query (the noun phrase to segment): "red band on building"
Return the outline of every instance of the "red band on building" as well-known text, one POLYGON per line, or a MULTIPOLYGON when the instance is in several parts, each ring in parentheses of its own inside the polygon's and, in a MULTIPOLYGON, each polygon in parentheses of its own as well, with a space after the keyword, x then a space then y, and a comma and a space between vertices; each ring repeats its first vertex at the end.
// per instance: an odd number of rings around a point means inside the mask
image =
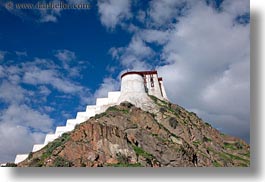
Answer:
POLYGON ((142 76, 147 75, 157 74, 157 71, 155 70, 151 71, 135 71, 127 72, 121 75, 121 79, 122 78, 127 75, 134 74, 138 74, 142 76))

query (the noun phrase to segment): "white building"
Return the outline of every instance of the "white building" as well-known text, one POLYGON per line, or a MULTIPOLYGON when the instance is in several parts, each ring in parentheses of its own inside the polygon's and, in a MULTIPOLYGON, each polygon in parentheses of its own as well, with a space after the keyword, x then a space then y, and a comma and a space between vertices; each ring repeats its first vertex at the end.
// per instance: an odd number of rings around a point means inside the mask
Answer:
MULTIPOLYGON (((75 125, 79 124, 89 119, 89 118, 106 111, 107 108, 111 106, 120 104, 122 102, 127 101, 145 110, 148 110, 147 105, 152 102, 152 101, 148 95, 152 95, 160 99, 164 100, 168 100, 163 83, 162 78, 158 77, 157 71, 140 71, 142 72, 134 71, 130 71, 132 72, 127 72, 121 75, 121 90, 113 92, 108 92, 108 98, 97 98, 96 105, 89 105, 86 107, 86 111, 82 112, 78 112, 75 119, 68 119, 65 126, 58 126, 54 134, 47 134, 45 140, 43 144, 37 144, 33 146, 32 152, 35 152, 41 149, 45 146, 50 142, 54 141, 56 138, 60 137, 63 133, 71 131, 75 128, 75 125)), ((15 163, 21 162, 27 158, 29 154, 18 154, 15 159, 15 163)))

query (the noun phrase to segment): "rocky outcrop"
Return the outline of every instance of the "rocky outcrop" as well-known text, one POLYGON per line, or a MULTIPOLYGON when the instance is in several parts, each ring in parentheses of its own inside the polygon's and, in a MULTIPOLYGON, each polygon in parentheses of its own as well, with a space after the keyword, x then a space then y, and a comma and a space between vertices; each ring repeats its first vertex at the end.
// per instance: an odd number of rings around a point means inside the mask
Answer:
POLYGON ((148 112, 138 108, 128 102, 121 103, 120 105, 108 108, 106 112, 98 115, 79 125, 71 132, 65 133, 59 138, 49 144, 39 151, 30 154, 28 158, 17 165, 20 167, 37 167, 45 166, 68 167, 103 167, 107 166, 134 167, 144 166, 149 167, 168 167, 172 166, 176 167, 235 166, 250 166, 250 149, 248 144, 241 140, 221 133, 209 124, 204 122, 194 113, 189 112, 177 105, 153 97, 149 97, 153 100, 153 106, 148 112))

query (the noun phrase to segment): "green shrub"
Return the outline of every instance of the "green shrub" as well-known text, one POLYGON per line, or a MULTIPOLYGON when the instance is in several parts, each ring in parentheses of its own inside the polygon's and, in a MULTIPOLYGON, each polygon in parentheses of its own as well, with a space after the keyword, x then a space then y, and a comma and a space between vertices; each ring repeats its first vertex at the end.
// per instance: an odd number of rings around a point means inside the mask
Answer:
POLYGON ((175 112, 178 116, 181 112, 179 108, 176 108, 175 111, 175 112))
POLYGON ((250 157, 250 152, 249 151, 246 153, 241 155, 248 157, 250 157))
POLYGON ((232 144, 224 142, 224 148, 234 150, 238 149, 237 148, 234 144, 232 144))
POLYGON ((107 115, 107 113, 106 112, 102 112, 104 113, 97 114, 93 117, 96 119, 98 119, 102 117, 107 115))
POLYGON ((211 142, 212 140, 213 139, 207 138, 205 135, 203 138, 203 142, 211 142))
POLYGON ((190 114, 197 116, 198 115, 194 112, 190 112, 190 114))
POLYGON ((30 152, 28 156, 28 159, 31 159, 33 156, 33 152, 30 152))
POLYGON ((106 111, 108 112, 112 112, 119 111, 119 109, 115 106, 111 106, 113 107, 109 107, 106 111))
POLYGON ((29 165, 31 167, 41 167, 45 164, 43 163, 44 161, 38 158, 34 158, 34 160, 33 158, 29 165))
POLYGON ((115 106, 111 106, 113 107, 109 107, 106 111, 107 112, 120 112, 120 111, 126 114, 130 113, 129 112, 129 110, 127 109, 120 109, 115 106))
POLYGON ((118 162, 117 164, 107 164, 107 166, 112 167, 141 167, 143 166, 139 163, 132 163, 134 164, 129 163, 129 159, 126 155, 119 153, 117 155, 116 153, 118 162))
POLYGON ((73 163, 72 162, 67 160, 63 158, 58 156, 54 161, 53 167, 72 167, 73 165, 73 163))
POLYGON ((222 167, 221 164, 220 165, 217 161, 213 161, 213 165, 216 167, 222 167))
POLYGON ((193 144, 196 146, 202 145, 200 144, 202 143, 198 140, 194 141, 193 140, 193 144))
POLYGON ((135 152, 138 156, 142 156, 147 159, 152 159, 153 158, 152 154, 150 154, 142 149, 142 148, 135 146, 133 146, 133 148, 135 152))
POLYGON ((224 153, 231 159, 236 160, 240 160, 244 162, 249 163, 249 160, 245 159, 242 158, 242 157, 231 154, 227 153, 224 153))
POLYGON ((54 150, 58 147, 61 146, 70 139, 70 134, 68 133, 63 133, 61 137, 55 140, 47 145, 46 153, 51 155, 54 150))
POLYGON ((17 164, 13 163, 8 163, 3 167, 17 167, 17 164))
POLYGON ((41 161, 43 161, 49 157, 50 157, 51 154, 50 154, 46 152, 42 154, 41 157, 41 161))
POLYGON ((123 154, 119 153, 117 155, 117 161, 118 159, 119 163, 124 164, 128 164, 129 162, 129 160, 127 156, 123 154))
POLYGON ((153 101, 157 102, 158 98, 152 95, 148 95, 153 101))
POLYGON ((239 149, 243 149, 243 145, 239 142, 236 142, 235 145, 236 148, 239 149))

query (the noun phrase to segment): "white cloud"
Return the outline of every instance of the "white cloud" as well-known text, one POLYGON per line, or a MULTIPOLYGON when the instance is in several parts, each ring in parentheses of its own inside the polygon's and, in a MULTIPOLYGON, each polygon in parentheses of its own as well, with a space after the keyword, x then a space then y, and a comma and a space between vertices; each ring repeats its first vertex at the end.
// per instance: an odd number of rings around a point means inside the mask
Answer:
MULTIPOLYGON (((53 8, 51 9, 37 9, 37 11, 36 11, 39 15, 39 19, 38 21, 42 23, 47 23, 49 22, 54 23, 58 22, 58 18, 61 16, 61 12, 64 10, 60 8, 53 8)), ((61 2, 58 0, 52 0, 51 3, 55 4, 59 4, 61 2)))
POLYGON ((108 78, 104 78, 103 82, 97 90, 95 91, 94 96, 95 100, 97 98, 103 97, 107 97, 107 93, 110 91, 114 91, 119 90, 120 83, 119 82, 117 79, 114 79, 110 77, 106 77, 108 78))
MULTIPOLYGON (((31 85, 39 87, 39 94, 41 94, 42 100, 45 101, 47 96, 51 93, 51 88, 48 89, 49 86, 55 89, 64 94, 69 94, 77 96, 83 100, 84 95, 89 95, 90 93, 88 89, 79 83, 74 81, 71 77, 79 75, 81 70, 85 68, 86 62, 81 61, 77 60, 72 60, 68 57, 63 57, 66 56, 62 53, 69 54, 72 59, 74 59, 76 53, 69 51, 64 51, 60 53, 60 58, 64 61, 61 61, 58 65, 54 60, 36 58, 31 61, 26 61, 20 64, 13 66, 4 66, 3 68, 5 71, 1 77, 3 77, 16 86, 21 83, 25 83, 31 85), (63 64, 60 63, 63 62, 63 64)), ((1 65, 0 69, 2 69, 1 65)))
POLYGON ((44 106, 43 109, 44 107, 44 111, 49 113, 55 110, 55 108, 48 106, 44 106))
MULTIPOLYGON (((181 7, 183 6, 184 0, 152 0, 154 1, 150 1, 150 8, 148 12, 150 17, 152 21, 152 25, 155 26, 167 25, 173 20, 171 19, 176 19, 178 14, 183 13, 181 7)), ((195 3, 197 2, 192 2, 195 3)))
MULTIPOLYGON (((16 154, 21 153, 27 153, 31 151, 33 144, 42 143, 46 133, 52 131, 53 121, 46 113, 54 112, 54 107, 51 107, 52 103, 44 104, 47 102, 47 98, 55 89, 62 93, 54 94, 52 97, 57 95, 72 96, 71 98, 75 96, 80 99, 80 105, 88 104, 92 97, 88 89, 73 81, 67 73, 65 77, 63 74, 65 71, 62 64, 57 64, 55 61, 46 59, 35 58, 34 60, 9 65, 7 60, 4 65, 0 65, 0 91, 0 102, 3 106, 0 112, 0 156, 1 154, 0 162, 13 162, 16 154)), ((60 104, 56 103, 56 109, 60 108, 60 104)), ((20 59, 23 58, 16 54, 20 59)))
POLYGON ((0 117, 1 122, 6 122, 18 125, 18 126, 29 127, 37 131, 45 132, 49 132, 53 122, 49 117, 48 115, 44 114, 41 113, 28 107, 27 105, 21 104, 23 105, 11 104, 7 109, 3 111, 0 117))
POLYGON ((43 103, 47 102, 47 98, 51 95, 52 91, 47 87, 49 86, 47 86, 42 85, 38 87, 38 92, 33 93, 33 95, 38 95, 37 97, 39 98, 36 103, 40 102, 43 103))
MULTIPOLYGON (((175 70, 176 74, 173 78, 177 77, 179 81, 182 80, 181 87, 176 89, 181 91, 182 86, 190 83, 189 87, 197 90, 202 88, 206 85, 211 83, 216 77, 220 77, 230 64, 243 61, 241 60, 249 60, 249 28, 239 25, 233 27, 232 17, 224 13, 217 13, 211 8, 201 4, 194 8, 191 14, 185 18, 184 18, 177 24, 175 29, 171 34, 168 41, 164 47, 162 57, 171 65, 166 65, 165 69, 159 68, 165 71, 170 67, 175 70), (202 19, 208 23, 202 23, 202 19)), ((168 80, 172 80, 172 76, 168 76, 168 80)), ((162 74, 166 75, 166 71, 162 74)))
POLYGON ((42 70, 38 68, 35 67, 34 70, 30 70, 26 72, 25 73, 23 77, 23 82, 29 84, 35 85, 44 84, 52 85, 54 88, 62 92, 67 93, 76 93, 82 91, 82 86, 75 84, 65 79, 61 78, 59 74, 56 71, 52 70, 42 70))
POLYGON ((100 19, 102 24, 108 28, 111 29, 113 29, 119 24, 123 21, 129 19, 131 16, 131 9, 130 11, 131 5, 131 1, 127 0, 102 0, 98 1, 98 11, 100 15, 100 19))
POLYGON ((249 65, 249 61, 243 61, 237 63, 231 64, 229 68, 225 71, 223 73, 217 80, 210 84, 206 88, 202 90, 203 95, 202 96, 202 101, 209 112, 215 113, 222 112, 229 114, 233 114, 239 116, 248 116, 250 108, 249 105, 250 99, 249 101, 250 89, 250 80, 249 76, 250 74, 249 65), (218 97, 218 106, 215 102, 218 97))
POLYGON ((4 67, 0 65, 0 78, 3 78, 5 76, 4 71, 4 67))
POLYGON ((250 113, 249 102, 249 93, 250 87, 249 82, 249 25, 244 26, 242 25, 234 24, 234 19, 236 15, 232 15, 226 11, 218 12, 202 3, 197 3, 191 10, 189 15, 180 19, 180 22, 176 24, 163 48, 162 57, 167 63, 167 65, 158 67, 159 73, 164 77, 164 81, 170 98, 175 102, 188 108, 192 108, 201 111, 205 120, 209 120, 217 126, 221 126, 222 130, 241 137, 243 132, 244 139, 249 139, 249 117, 250 113), (232 131, 228 123, 233 127, 232 131))
POLYGON ((31 132, 26 127, 14 125, 15 124, 4 122, 0 122, 0 139, 1 137, 0 144, 0 152, 1 156, 0 161, 1 163, 10 162, 14 161, 15 159, 16 154, 21 153, 28 153, 32 148, 33 144, 40 143, 42 143, 44 139, 45 135, 45 134, 41 133, 31 132))
MULTIPOLYGON (((36 85, 50 85, 54 88, 64 93, 76 94, 84 91, 84 87, 63 76, 59 70, 60 68, 58 65, 54 64, 52 60, 49 60, 36 58, 32 61, 24 62, 18 65, 2 66, 0 68, 4 72, 1 72, 0 76, 6 79, 11 84, 15 87, 10 91, 11 87, 6 85, 4 87, 6 90, 9 89, 9 91, 6 91, 7 93, 11 91, 16 91, 16 88, 21 88, 17 85, 22 81, 27 84, 36 85)), ((70 74, 68 75, 78 74, 81 68, 76 66, 69 68, 70 74)), ((64 57, 64 60, 68 60, 69 58, 64 57)), ((43 86, 41 92, 44 93, 43 86)), ((67 63, 64 63, 65 68, 67 63)), ((6 93, 4 90, 2 94, 6 93)))
POLYGON ((0 51, 0 61, 2 61, 4 59, 5 53, 4 51, 0 51))
POLYGON ((39 89, 39 93, 45 96, 46 96, 50 95, 51 91, 50 89, 49 89, 45 86, 40 86, 39 89))
MULTIPOLYGON (((64 49, 62 50, 58 50, 56 51, 54 56, 60 61, 63 68, 67 71, 69 76, 72 77, 82 77, 82 75, 80 75, 80 71, 85 68, 84 63, 84 61, 82 61, 78 60, 76 55, 75 52, 68 50, 64 49)), ((86 63, 88 63, 87 60, 86 63)))
MULTIPOLYGON (((82 86, 77 83, 76 83, 60 74, 60 72, 55 68, 58 68, 58 66, 52 64, 50 60, 40 59, 36 59, 35 61, 23 63, 23 68, 22 66, 23 74, 22 78, 24 83, 35 85, 50 85, 54 88, 64 93, 73 94, 79 93, 83 91, 84 89, 82 86), (43 65, 47 66, 43 68, 43 65)), ((69 61, 72 60, 63 53, 58 57, 64 61, 69 61)), ((63 66, 67 67, 66 66, 67 62, 64 62, 63 66)), ((70 54, 72 55, 72 51, 70 54)), ((65 53, 68 54, 69 52, 65 53)))
POLYGON ((6 81, 3 81, 0 85, 0 91, 1 89, 0 96, 0 101, 3 101, 7 103, 19 103, 23 101, 25 97, 26 91, 24 89, 17 85, 12 84, 6 81))
POLYGON ((249 12, 250 6, 250 1, 248 0, 234 0, 232 1, 226 0, 222 3, 221 8, 222 6, 223 10, 235 16, 244 14, 249 12))
POLYGON ((126 47, 126 51, 128 54, 132 54, 137 56, 138 57, 143 58, 141 57, 146 57, 152 55, 153 52, 151 48, 146 45, 143 40, 136 36, 137 37, 133 37, 128 47, 127 49, 126 47))
POLYGON ((15 85, 21 80, 20 76, 19 76, 21 72, 21 70, 17 67, 19 66, 11 66, 13 65, 8 66, 2 65, 4 66, 0 66, 1 73, 0 74, 0 78, 4 78, 8 80, 11 83, 15 85))
POLYGON ((153 56, 154 53, 152 49, 148 46, 145 43, 140 37, 136 35, 136 36, 133 37, 131 41, 127 47, 115 48, 111 48, 109 51, 113 57, 113 58, 118 59, 119 59, 120 63, 126 68, 136 70, 141 70, 150 69, 150 68, 149 64, 144 60, 149 59, 153 56))
POLYGON ((56 57, 61 61, 64 62, 68 62, 73 60, 76 59, 76 56, 74 52, 64 49, 65 50, 57 50, 55 56, 56 57))
POLYGON ((10 162, 14 161, 16 154, 21 153, 27 153, 32 150, 33 144, 40 143, 44 142, 45 132, 51 132, 51 128, 53 121, 48 115, 44 114, 30 108, 24 104, 20 105, 15 104, 11 104, 7 109, 1 112, 0 119, 0 151, 1 157, 0 162, 10 162))
POLYGON ((150 6, 146 17, 137 17, 141 20, 150 18, 151 22, 146 21, 143 28, 138 27, 138 30, 134 32, 132 40, 127 46, 119 48, 112 48, 110 51, 114 59, 118 59, 125 69, 137 69, 140 67, 144 69, 151 68, 145 60, 152 55, 152 49, 145 43, 156 45, 162 47, 161 52, 155 52, 160 55, 161 63, 157 68, 160 75, 164 78, 164 82, 169 97, 172 101, 181 105, 188 109, 196 110, 203 119, 207 120, 230 134, 239 136, 245 139, 249 140, 249 119, 250 115, 249 100, 249 92, 250 88, 249 81, 249 61, 250 57, 249 48, 249 24, 242 25, 235 23, 235 18, 250 11, 248 1, 237 2, 225 0, 221 5, 221 9, 216 10, 213 6, 207 6, 206 1, 169 1, 165 0, 159 1, 154 0, 149 3, 150 6), (186 2, 186 7, 183 6, 182 2, 186 2), (150 51, 146 51, 149 47, 150 51))
POLYGON ((49 22, 53 22, 53 23, 57 22, 57 16, 53 14, 49 14, 45 11, 42 11, 40 12, 41 16, 39 21, 45 23, 49 22))
POLYGON ((15 54, 18 56, 27 56, 27 52, 25 51, 15 51, 15 54))
POLYGON ((136 17, 138 20, 139 21, 142 23, 144 23, 146 19, 146 12, 142 10, 139 10, 137 14, 137 17, 136 17))
POLYGON ((142 30, 140 33, 141 38, 145 41, 151 43, 155 43, 163 45, 164 44, 169 40, 170 31, 164 31, 153 29, 145 29, 147 30, 142 30))

